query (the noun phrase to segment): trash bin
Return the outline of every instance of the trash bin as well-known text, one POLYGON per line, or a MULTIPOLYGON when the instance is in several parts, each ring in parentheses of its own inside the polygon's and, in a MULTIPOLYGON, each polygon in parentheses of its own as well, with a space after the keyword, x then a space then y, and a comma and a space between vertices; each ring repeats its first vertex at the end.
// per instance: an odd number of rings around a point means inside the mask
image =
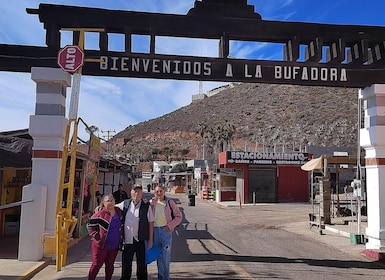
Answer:
POLYGON ((195 195, 193 194, 191 194, 188 196, 189 200, 188 205, 191 206, 195 206, 195 195))

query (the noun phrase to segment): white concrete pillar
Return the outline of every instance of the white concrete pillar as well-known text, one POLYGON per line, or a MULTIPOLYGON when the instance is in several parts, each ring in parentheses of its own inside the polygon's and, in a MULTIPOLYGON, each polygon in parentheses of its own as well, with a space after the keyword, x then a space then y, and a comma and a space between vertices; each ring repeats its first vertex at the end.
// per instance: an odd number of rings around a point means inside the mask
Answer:
POLYGON ((367 197, 367 207, 368 225, 366 229, 366 234, 368 237, 368 241, 366 244, 366 249, 371 249, 378 250, 385 249, 385 84, 376 84, 361 91, 360 98, 364 100, 364 104, 365 114, 364 119, 365 127, 360 130, 360 144, 365 150, 366 181, 367 197))
POLYGON ((19 241, 19 251, 18 260, 35 261, 40 260, 44 254, 44 250, 42 241, 45 234, 55 236, 57 194, 60 176, 62 156, 66 128, 68 121, 65 116, 66 92, 66 88, 70 86, 71 82, 71 75, 59 69, 53 68, 44 68, 36 67, 31 70, 31 79, 36 82, 36 100, 35 115, 30 116, 30 122, 29 133, 32 137, 34 141, 32 156, 32 173, 31 184, 23 187, 23 200, 30 199, 34 201, 22 205, 19 241))

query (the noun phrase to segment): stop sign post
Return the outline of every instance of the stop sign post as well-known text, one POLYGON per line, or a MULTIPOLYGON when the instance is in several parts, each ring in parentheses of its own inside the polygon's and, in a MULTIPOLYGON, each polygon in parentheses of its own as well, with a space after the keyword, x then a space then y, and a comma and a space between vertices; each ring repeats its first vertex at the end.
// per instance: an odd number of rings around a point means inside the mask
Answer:
POLYGON ((74 73, 73 80, 72 90, 70 103, 69 118, 72 119, 77 119, 78 107, 80 87, 81 74, 75 72, 83 66, 84 60, 84 53, 79 46, 75 45, 68 45, 61 49, 58 53, 58 64, 63 70, 67 72, 74 73))
POLYGON ((68 45, 61 49, 58 53, 58 63, 59 65, 64 71, 72 73, 76 72, 77 70, 83 66, 84 62, 84 52, 76 45, 68 45))

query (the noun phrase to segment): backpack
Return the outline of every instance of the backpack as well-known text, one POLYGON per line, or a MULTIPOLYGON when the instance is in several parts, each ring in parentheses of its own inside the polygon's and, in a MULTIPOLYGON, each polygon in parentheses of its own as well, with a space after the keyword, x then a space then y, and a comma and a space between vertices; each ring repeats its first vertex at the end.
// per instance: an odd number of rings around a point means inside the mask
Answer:
MULTIPOLYGON (((167 199, 167 202, 171 211, 171 213, 172 221, 175 217, 175 215, 172 207, 170 203, 170 199, 167 199)), ((175 228, 180 226, 181 224, 180 222, 175 228)))

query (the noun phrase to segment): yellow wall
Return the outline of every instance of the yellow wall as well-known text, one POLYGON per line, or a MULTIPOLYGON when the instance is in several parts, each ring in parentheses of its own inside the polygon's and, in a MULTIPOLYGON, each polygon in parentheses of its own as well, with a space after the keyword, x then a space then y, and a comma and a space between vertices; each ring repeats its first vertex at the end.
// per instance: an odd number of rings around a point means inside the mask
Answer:
POLYGON ((1 205, 7 204, 15 202, 21 201, 22 197, 22 187, 25 185, 30 183, 29 175, 31 170, 27 169, 18 169, 11 167, 5 167, 3 170, 2 182, 1 183, 2 187, 1 192, 2 192, 1 199, 1 205), (12 182, 13 178, 18 178, 17 182, 12 182))
POLYGON ((9 184, 12 180, 12 176, 13 178, 16 174, 16 169, 11 167, 5 167, 3 170, 2 186, 1 205, 2 205, 13 202, 15 201, 11 200, 11 195, 13 200, 14 198, 14 190, 10 190, 8 187, 9 184))

